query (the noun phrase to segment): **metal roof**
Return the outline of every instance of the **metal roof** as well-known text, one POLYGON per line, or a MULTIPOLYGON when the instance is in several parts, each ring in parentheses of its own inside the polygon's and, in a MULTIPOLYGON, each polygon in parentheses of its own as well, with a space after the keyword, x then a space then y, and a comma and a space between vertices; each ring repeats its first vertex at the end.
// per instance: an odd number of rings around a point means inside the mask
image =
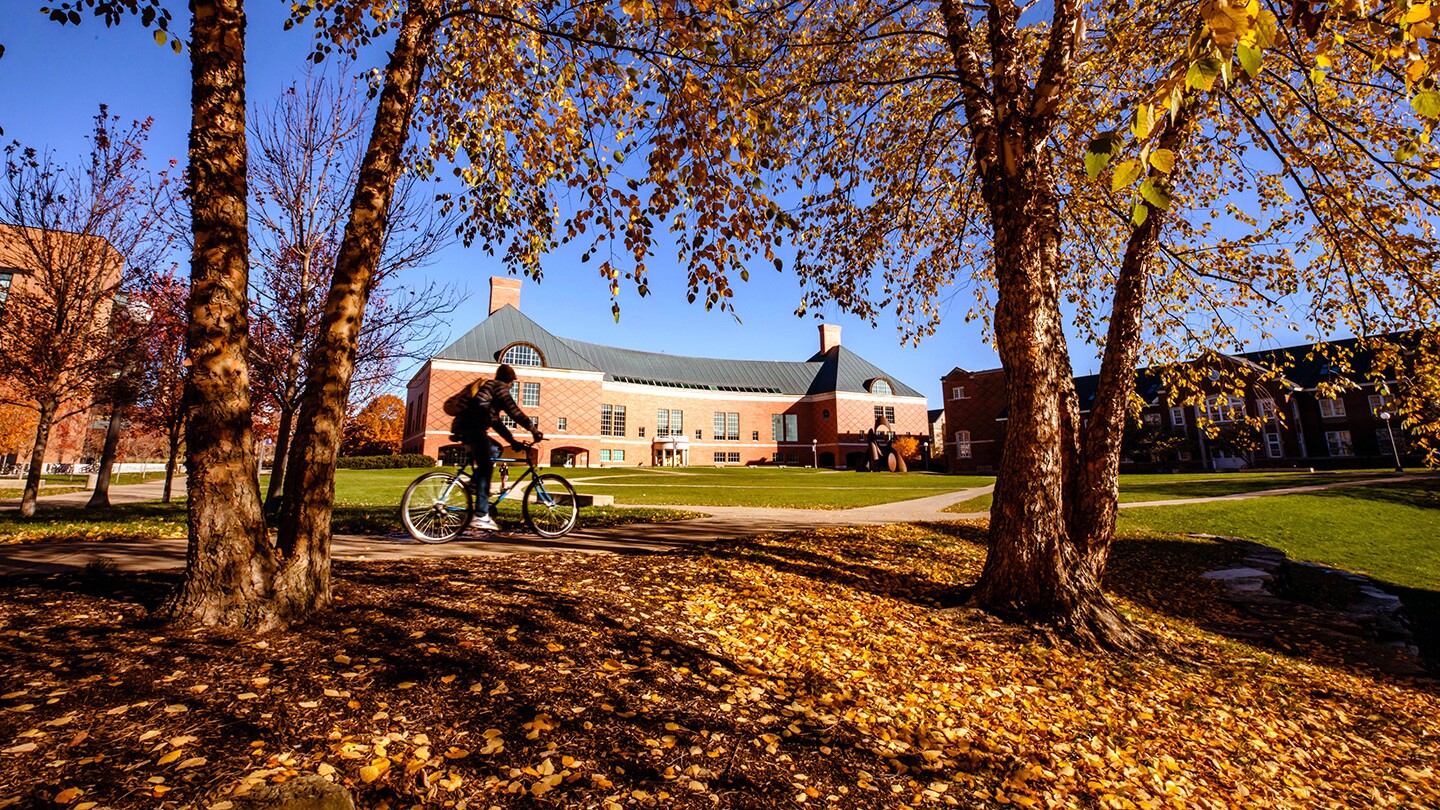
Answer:
POLYGON ((868 393, 869 383, 879 377, 889 381, 896 396, 919 397, 924 396, 846 348, 840 346, 801 362, 722 359, 685 356, 613 347, 556 337, 510 305, 501 308, 438 354, 438 358, 497 363, 500 351, 517 342, 529 343, 541 352, 547 367, 602 371, 607 380, 665 387, 792 395, 797 396, 835 391, 868 393))
POLYGON ((568 342, 554 336, 512 306, 506 304, 438 354, 437 358, 493 363, 499 362, 499 353, 516 342, 529 343, 539 350, 547 366, 562 368, 593 371, 601 370, 571 348, 568 342))

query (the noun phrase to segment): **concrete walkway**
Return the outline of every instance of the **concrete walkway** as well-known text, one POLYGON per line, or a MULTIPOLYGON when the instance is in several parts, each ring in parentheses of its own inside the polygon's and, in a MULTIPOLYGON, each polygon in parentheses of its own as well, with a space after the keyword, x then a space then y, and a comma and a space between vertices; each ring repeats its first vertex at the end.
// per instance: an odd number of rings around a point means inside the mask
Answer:
MULTIPOLYGON (((336 535, 331 547, 334 560, 368 561, 426 557, 433 558, 564 552, 593 553, 631 553, 664 551, 698 544, 746 537, 765 532, 799 530, 808 528, 972 519, 985 519, 989 512, 957 513, 943 511, 946 507, 990 493, 993 485, 898 502, 841 510, 822 510, 721 506, 672 506, 667 508, 704 512, 710 516, 693 520, 658 524, 636 524, 607 528, 580 529, 557 540, 511 534, 462 538, 444 545, 419 544, 406 536, 370 536, 336 535)), ((20 544, 0 544, 0 574, 46 573, 74 570, 101 561, 119 570, 156 570, 184 566, 187 543, 181 539, 156 540, 20 544)), ((1414 476, 1395 476, 1283 488, 1220 496, 1121 504, 1122 508, 1181 505, 1258 498, 1405 480, 1414 476)), ((112 488, 113 503, 145 500, 140 495, 153 490, 150 500, 160 497, 157 482, 112 488)), ((45 505, 60 504, 67 495, 43 496, 45 505)), ((82 505, 90 493, 72 493, 82 505)))
MULTIPOLYGON (((160 479, 137 484, 111 485, 109 492, 109 498, 112 505, 156 501, 162 500, 164 480, 160 479)), ((43 487, 37 501, 37 509, 61 506, 83 506, 88 503, 93 493, 90 489, 49 495, 44 494, 43 487)), ((179 498, 185 496, 185 476, 177 473, 172 485, 172 497, 179 498)), ((0 510, 13 509, 20 507, 21 499, 12 499, 0 500, 0 510)))

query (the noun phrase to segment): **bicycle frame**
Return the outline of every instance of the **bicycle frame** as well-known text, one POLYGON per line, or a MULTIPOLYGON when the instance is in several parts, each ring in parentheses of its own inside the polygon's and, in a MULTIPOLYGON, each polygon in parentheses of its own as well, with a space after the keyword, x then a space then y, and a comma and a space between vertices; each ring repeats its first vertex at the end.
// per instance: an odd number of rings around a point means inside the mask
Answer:
MULTIPOLYGON (((502 487, 499 493, 488 502, 488 509, 495 509, 528 478, 540 479, 536 467, 530 460, 530 451, 527 447, 526 456, 526 469, 507 486, 502 487)), ((457 470, 451 484, 443 491, 441 499, 447 498, 452 491, 454 486, 464 480, 468 486, 478 475, 478 466, 473 454, 467 453, 465 461, 457 470), (467 468, 471 471, 468 475, 467 468)), ((494 459, 502 471, 508 469, 508 460, 498 457, 494 459)), ((553 502, 542 486, 540 490, 540 498, 548 505, 553 502)), ((476 511, 479 512, 479 504, 476 504, 476 511)))

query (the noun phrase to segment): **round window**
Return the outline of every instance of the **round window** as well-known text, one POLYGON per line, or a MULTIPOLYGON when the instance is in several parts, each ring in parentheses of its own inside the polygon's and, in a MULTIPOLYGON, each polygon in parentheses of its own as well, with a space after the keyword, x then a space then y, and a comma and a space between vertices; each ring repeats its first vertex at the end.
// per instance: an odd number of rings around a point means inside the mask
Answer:
POLYGON ((501 356, 501 362, 513 366, 531 366, 538 367, 544 365, 542 357, 536 348, 528 344, 519 343, 507 348, 501 356))

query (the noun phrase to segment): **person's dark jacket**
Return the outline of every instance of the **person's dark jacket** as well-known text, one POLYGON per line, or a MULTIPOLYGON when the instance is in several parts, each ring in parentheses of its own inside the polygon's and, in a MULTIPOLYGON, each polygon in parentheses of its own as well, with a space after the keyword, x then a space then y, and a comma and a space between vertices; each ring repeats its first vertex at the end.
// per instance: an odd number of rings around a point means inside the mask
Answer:
POLYGON ((489 409, 490 421, 492 425, 500 424, 499 415, 502 411, 506 413, 521 427, 530 432, 534 432, 534 426, 528 415, 523 412, 513 398, 510 392, 510 384, 504 383, 498 380, 492 379, 483 382, 482 387, 488 390, 490 404, 489 409))
POLYGON ((514 438, 499 419, 499 415, 502 411, 509 414, 516 424, 535 434, 535 426, 514 400, 510 392, 510 384, 495 380, 477 379, 445 402, 444 411, 456 417, 452 430, 458 439, 469 444, 477 444, 485 438, 486 431, 493 428, 513 444, 514 438))

